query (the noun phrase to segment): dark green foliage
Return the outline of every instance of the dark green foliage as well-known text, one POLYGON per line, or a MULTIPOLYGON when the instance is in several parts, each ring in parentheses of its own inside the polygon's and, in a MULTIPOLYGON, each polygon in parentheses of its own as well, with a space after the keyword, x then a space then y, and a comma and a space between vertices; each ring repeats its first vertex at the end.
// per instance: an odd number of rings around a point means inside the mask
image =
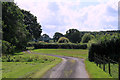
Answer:
POLYGON ((42 35, 40 40, 44 41, 45 42, 49 42, 50 38, 51 39, 47 34, 44 34, 42 35))
POLYGON ((38 22, 37 24, 37 17, 30 13, 29 11, 21 10, 24 16, 24 23, 26 26, 26 28, 29 32, 30 36, 33 36, 30 38, 35 38, 37 41, 39 39, 42 32, 41 26, 38 22))
POLYGON ((62 38, 59 38, 58 43, 69 43, 70 42, 68 38, 64 37, 60 37, 62 38))
POLYGON ((94 36, 88 33, 85 33, 83 37, 82 36, 82 41, 80 42, 84 43, 88 43, 88 41, 89 41, 94 38, 96 38, 94 36))
POLYGON ((2 53, 5 54, 13 53, 15 49, 15 46, 11 45, 12 44, 6 41, 2 41, 2 53))
POLYGON ((19 50, 25 50, 27 45, 27 42, 34 38, 36 39, 40 38, 41 32, 42 32, 41 28, 41 24, 40 26, 38 22, 37 24, 37 18, 30 13, 30 12, 23 10, 22 10, 13 2, 3 2, 2 5, 2 21, 3 33, 2 31, 3 35, 3 40, 7 41, 7 42, 12 44, 10 45, 16 46, 16 49, 19 50))
POLYGON ((85 44, 83 45, 70 43, 67 43, 63 44, 65 43, 55 44, 50 43, 52 44, 49 43, 45 44, 36 44, 38 43, 34 44, 35 49, 86 49, 87 47, 87 45, 85 44))
POLYGON ((98 40, 98 43, 94 44, 93 43, 89 50, 89 59, 90 61, 94 61, 94 54, 96 54, 103 57, 104 54, 105 57, 109 57, 113 60, 118 61, 118 57, 120 56, 120 34, 115 34, 113 35, 107 34, 105 35, 98 40))
POLYGON ((28 35, 28 31, 26 30, 26 26, 24 24, 23 20, 24 16, 21 11, 19 7, 18 6, 17 7, 15 3, 11 2, 3 2, 2 5, 2 20, 3 34, 3 40, 7 41, 14 45, 14 47, 15 45, 17 49, 25 49, 25 46, 28 40, 27 35, 28 35))
POLYGON ((64 35, 62 33, 56 32, 53 37, 54 42, 57 42, 58 41, 60 37, 64 37, 64 35))
POLYGON ((65 36, 71 41, 69 42, 75 43, 79 43, 81 40, 82 35, 80 34, 79 30, 75 29, 68 29, 70 30, 66 31, 66 35, 65 36))

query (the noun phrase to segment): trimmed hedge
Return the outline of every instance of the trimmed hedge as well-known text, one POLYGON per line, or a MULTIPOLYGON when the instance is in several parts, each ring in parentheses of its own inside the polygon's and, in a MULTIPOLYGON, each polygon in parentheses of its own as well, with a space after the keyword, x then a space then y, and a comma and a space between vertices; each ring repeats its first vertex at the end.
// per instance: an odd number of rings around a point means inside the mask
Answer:
POLYGON ((108 57, 113 60, 118 61, 118 59, 120 55, 120 34, 116 35, 111 35, 113 36, 109 35, 106 35, 102 37, 98 43, 94 44, 92 44, 89 50, 89 56, 88 57, 90 61, 94 61, 94 54, 96 54, 102 57, 103 57, 103 55, 106 57, 108 57))
POLYGON ((34 46, 35 49, 86 49, 87 47, 87 45, 86 44, 82 45, 78 44, 69 44, 71 43, 65 44, 64 43, 58 44, 54 44, 50 43, 44 44, 39 44, 35 43, 34 46))
POLYGON ((35 49, 44 49, 42 48, 47 49, 86 49, 87 47, 87 45, 73 44, 36 44, 34 45, 35 49))

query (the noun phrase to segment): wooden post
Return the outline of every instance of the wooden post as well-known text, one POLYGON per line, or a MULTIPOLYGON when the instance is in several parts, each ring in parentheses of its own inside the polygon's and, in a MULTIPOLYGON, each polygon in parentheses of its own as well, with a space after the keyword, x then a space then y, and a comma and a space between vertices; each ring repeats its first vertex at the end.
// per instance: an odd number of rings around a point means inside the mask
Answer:
POLYGON ((118 73, 119 71, 118 75, 119 74, 118 76, 119 80, 120 80, 120 57, 118 61, 119 66, 118 70, 119 69, 118 73))
POLYGON ((103 58, 103 71, 105 71, 105 55, 103 58))
POLYGON ((108 56, 108 67, 109 73, 111 76, 110 64, 110 58, 108 56))
POLYGON ((102 70, 101 63, 102 63, 101 60, 101 56, 99 54, 99 60, 100 58, 99 64, 99 66, 102 70))

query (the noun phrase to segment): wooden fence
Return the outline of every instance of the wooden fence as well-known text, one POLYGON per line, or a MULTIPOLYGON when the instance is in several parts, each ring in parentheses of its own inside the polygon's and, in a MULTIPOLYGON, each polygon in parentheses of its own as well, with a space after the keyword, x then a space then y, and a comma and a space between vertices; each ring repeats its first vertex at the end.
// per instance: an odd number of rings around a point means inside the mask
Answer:
POLYGON ((110 76, 112 76, 114 78, 118 78, 120 80, 120 57, 118 61, 115 61, 111 59, 108 57, 106 58, 103 54, 103 56, 98 55, 94 53, 94 61, 98 67, 101 67, 99 68, 104 69, 102 70, 110 74, 110 76))

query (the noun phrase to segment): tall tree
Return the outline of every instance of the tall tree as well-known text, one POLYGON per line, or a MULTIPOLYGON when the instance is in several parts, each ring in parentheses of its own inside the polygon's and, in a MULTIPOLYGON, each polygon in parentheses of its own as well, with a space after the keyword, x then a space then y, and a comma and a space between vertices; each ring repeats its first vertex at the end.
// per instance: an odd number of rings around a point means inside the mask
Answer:
POLYGON ((41 36, 42 40, 42 41, 46 42, 50 42, 49 41, 51 38, 48 36, 50 35, 44 34, 41 36))
POLYGON ((24 15, 24 22, 27 27, 26 28, 29 32, 33 39, 34 37, 37 41, 40 37, 42 32, 41 26, 37 21, 37 17, 32 14, 28 11, 22 10, 22 12, 24 15))
POLYGON ((57 42, 58 41, 60 37, 64 37, 64 35, 62 33, 56 32, 53 37, 54 42, 57 42))
POLYGON ((28 31, 26 30, 26 26, 25 26, 23 21, 24 17, 24 16, 21 11, 19 7, 18 6, 17 7, 15 3, 11 2, 3 2, 2 5, 2 19, 3 33, 3 40, 7 41, 11 43, 17 47, 17 48, 22 49, 20 48, 25 48, 26 43, 28 40, 27 35, 28 37, 28 31))
POLYGON ((80 30, 74 29, 68 29, 70 30, 66 31, 66 35, 65 36, 71 41, 69 42, 77 43, 81 41, 81 36, 82 36, 79 31, 80 30))

